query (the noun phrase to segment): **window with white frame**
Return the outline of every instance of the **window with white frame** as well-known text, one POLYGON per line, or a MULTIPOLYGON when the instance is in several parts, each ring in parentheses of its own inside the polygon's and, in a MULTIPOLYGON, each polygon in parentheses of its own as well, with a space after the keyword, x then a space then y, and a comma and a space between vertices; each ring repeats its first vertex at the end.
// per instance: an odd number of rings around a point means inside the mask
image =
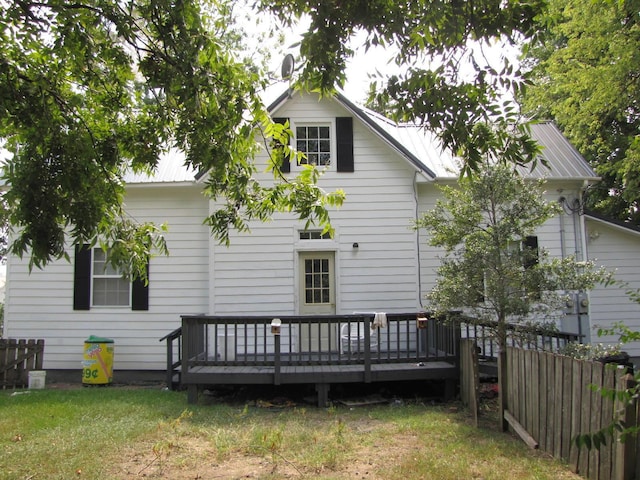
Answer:
POLYGON ((322 232, 322 230, 299 230, 299 240, 328 240, 332 238, 329 232, 322 232))
POLYGON ((331 128, 330 124, 322 125, 297 125, 295 129, 296 141, 296 149, 305 154, 305 157, 300 159, 300 164, 307 164, 322 167, 331 165, 332 152, 331 143, 331 128))
POLYGON ((121 272, 106 261, 106 254, 101 248, 94 248, 92 262, 92 302, 93 306, 120 306, 129 307, 131 296, 130 292, 131 286, 131 282, 127 279, 123 277, 121 272))

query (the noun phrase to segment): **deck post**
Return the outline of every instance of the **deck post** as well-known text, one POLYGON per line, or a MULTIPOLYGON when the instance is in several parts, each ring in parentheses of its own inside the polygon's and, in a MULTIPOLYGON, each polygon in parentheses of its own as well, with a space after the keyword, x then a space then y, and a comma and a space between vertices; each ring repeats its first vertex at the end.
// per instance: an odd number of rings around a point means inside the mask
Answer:
POLYGON ((329 402, 329 398, 328 394, 330 389, 330 384, 324 383, 318 383, 315 387, 317 394, 318 408, 326 408, 329 402))
POLYGON ((173 341, 171 337, 168 337, 166 340, 167 343, 166 348, 167 359, 166 366, 166 383, 169 390, 173 390, 173 374, 174 376, 173 367, 173 341))
POLYGON ((371 328, 371 322, 365 316, 364 327, 364 341, 365 345, 364 354, 364 383, 371 383, 372 379, 371 370, 371 334, 370 336, 371 328))
POLYGON ((187 400, 189 404, 197 404, 198 400, 199 393, 199 389, 197 385, 195 384, 189 384, 187 388, 187 400))
POLYGON ((281 337, 279 333, 275 334, 274 335, 274 385, 281 385, 281 337))

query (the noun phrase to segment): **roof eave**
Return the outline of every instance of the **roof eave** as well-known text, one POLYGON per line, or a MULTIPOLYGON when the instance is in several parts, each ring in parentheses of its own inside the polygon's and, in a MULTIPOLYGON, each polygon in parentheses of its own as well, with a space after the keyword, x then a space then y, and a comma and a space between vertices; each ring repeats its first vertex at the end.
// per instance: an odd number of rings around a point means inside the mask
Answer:
POLYGON ((360 108, 349 100, 340 92, 336 92, 335 97, 342 105, 365 124, 369 128, 400 154, 406 158, 414 167, 418 171, 423 173, 430 179, 436 178, 436 174, 422 163, 417 157, 410 152, 390 134, 384 130, 375 122, 360 108))

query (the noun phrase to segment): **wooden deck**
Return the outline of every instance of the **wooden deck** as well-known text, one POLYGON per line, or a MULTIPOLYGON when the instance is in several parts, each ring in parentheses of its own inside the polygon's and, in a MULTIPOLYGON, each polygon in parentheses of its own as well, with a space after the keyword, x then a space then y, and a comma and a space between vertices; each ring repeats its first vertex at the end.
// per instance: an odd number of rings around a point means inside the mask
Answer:
MULTIPOLYGON (((481 374, 496 376, 497 347, 491 332, 492 324, 478 322, 454 312, 447 320, 430 318, 426 313, 386 314, 386 325, 371 329, 376 317, 373 313, 337 316, 298 316, 280 317, 276 322, 272 316, 182 316, 182 326, 161 339, 167 346, 167 384, 171 387, 187 387, 189 403, 197 402, 200 390, 218 385, 269 384, 314 384, 318 394, 318 405, 326 406, 331 384, 407 381, 445 380, 446 395, 453 396, 459 379, 459 347, 461 338, 473 338, 481 361, 481 374)), ((556 351, 568 343, 581 340, 577 334, 542 330, 526 325, 509 324, 509 345, 534 350, 556 351)))
POLYGON ((179 362, 168 356, 168 369, 180 364, 180 385, 187 388, 189 403, 197 402, 201 389, 217 385, 234 384, 314 384, 318 393, 318 406, 327 406, 330 384, 347 383, 365 383, 416 380, 444 380, 448 394, 453 396, 459 375, 458 366, 459 326, 433 319, 426 320, 424 316, 418 322, 416 314, 386 314, 386 326, 370 329, 375 318, 373 314, 338 316, 292 316, 279 318, 279 326, 272 327, 273 317, 182 316, 181 339, 177 335, 179 362))

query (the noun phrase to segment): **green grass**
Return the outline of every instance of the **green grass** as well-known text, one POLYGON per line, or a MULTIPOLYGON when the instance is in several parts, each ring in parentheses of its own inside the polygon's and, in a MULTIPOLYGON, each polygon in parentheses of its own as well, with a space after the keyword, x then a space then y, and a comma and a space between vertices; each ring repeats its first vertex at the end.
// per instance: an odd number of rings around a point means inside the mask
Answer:
POLYGON ((276 410, 247 405, 216 404, 205 400, 199 405, 187 405, 185 393, 145 389, 107 388, 40 390, 12 396, 10 392, 0 392, 0 479, 69 479, 168 478, 172 479, 245 478, 276 479, 281 478, 366 479, 562 479, 577 478, 558 462, 528 448, 514 437, 491 428, 476 429, 470 426, 464 412, 449 411, 449 406, 413 405, 358 408, 335 407, 327 410, 297 407, 276 410))

